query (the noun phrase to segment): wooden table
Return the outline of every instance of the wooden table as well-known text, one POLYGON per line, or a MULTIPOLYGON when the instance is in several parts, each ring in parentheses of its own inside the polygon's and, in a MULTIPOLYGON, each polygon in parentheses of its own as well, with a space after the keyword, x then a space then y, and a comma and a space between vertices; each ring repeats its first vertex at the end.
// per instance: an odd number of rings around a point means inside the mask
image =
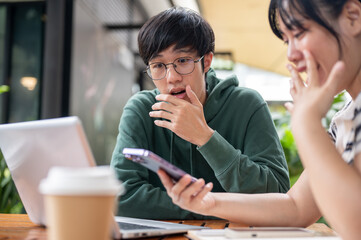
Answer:
MULTIPOLYGON (((47 236, 46 229, 42 227, 31 222, 26 214, 0 214, 0 240, 46 240, 47 236)), ((225 220, 188 220, 180 221, 172 220, 171 222, 175 222, 193 225, 204 226, 209 227, 213 229, 222 229, 228 227, 243 227, 246 225, 231 223, 225 220)), ((315 223, 308 228, 314 230, 333 236, 334 232, 324 224, 320 223, 315 223)), ((159 239, 170 239, 174 240, 178 239, 181 240, 188 239, 182 235, 174 235, 172 236, 163 237, 155 238, 147 238, 148 240, 159 239)))

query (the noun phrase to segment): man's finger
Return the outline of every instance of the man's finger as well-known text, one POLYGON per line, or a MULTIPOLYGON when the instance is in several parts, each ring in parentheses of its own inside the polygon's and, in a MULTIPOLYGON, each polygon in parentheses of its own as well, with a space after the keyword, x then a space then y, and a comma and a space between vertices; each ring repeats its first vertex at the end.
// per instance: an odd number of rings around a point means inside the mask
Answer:
POLYGON ((186 91, 187 95, 191 102, 193 104, 197 106, 202 106, 202 105, 197 96, 193 91, 190 86, 191 85, 187 85, 186 87, 186 91))
POLYGON ((161 101, 163 101, 173 105, 178 105, 183 101, 185 100, 179 99, 176 97, 170 94, 160 94, 155 96, 156 100, 161 101))
POLYGON ((174 131, 170 128, 172 128, 172 123, 168 121, 164 120, 156 120, 155 119, 154 124, 160 127, 166 128, 172 131, 174 131))
POLYGON ((158 110, 160 111, 153 111, 149 112, 149 116, 153 118, 159 118, 166 119, 170 121, 172 120, 172 113, 164 111, 158 110))
POLYGON ((170 113, 172 113, 173 108, 174 110, 174 105, 167 102, 161 101, 160 102, 156 102, 156 103, 152 105, 152 110, 164 110, 170 113))

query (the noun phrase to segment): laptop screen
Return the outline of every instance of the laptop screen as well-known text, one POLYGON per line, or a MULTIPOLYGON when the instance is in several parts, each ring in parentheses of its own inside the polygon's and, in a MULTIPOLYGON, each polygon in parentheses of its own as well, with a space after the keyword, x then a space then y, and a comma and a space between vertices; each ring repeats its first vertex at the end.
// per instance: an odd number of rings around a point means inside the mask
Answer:
POLYGON ((82 127, 80 120, 76 117, 67 117, 43 120, 6 124, 0 125, 0 147, 28 216, 35 224, 46 225, 42 194, 39 193, 38 188, 40 181, 47 176, 49 169, 54 166, 79 167, 95 166, 95 162, 82 127))

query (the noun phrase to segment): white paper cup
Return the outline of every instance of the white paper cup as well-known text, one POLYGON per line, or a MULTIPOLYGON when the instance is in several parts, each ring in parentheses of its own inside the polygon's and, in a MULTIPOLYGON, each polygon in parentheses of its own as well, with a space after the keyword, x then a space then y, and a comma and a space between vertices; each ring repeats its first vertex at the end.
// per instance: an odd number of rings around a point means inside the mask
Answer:
POLYGON ((70 168, 62 167, 53 167, 49 172, 48 177, 40 182, 39 189, 45 198, 45 207, 48 231, 48 238, 51 240, 101 240, 110 239, 111 233, 111 229, 115 207, 115 197, 123 191, 121 184, 116 178, 113 170, 107 167, 70 168))

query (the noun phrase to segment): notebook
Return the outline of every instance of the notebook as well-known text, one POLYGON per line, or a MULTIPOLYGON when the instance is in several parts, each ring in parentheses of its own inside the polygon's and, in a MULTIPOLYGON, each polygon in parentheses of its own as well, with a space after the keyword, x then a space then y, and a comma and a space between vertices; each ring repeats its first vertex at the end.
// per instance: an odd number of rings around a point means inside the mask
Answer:
MULTIPOLYGON (((17 189, 26 211, 31 221, 37 224, 46 225, 43 198, 38 190, 38 186, 41 180, 47 176, 49 170, 52 166, 81 167, 96 166, 95 161, 82 126, 80 119, 76 116, 24 122, 7 124, 0 124, 0 147, 17 189)), ((114 224, 114 238, 134 238, 150 236, 159 236, 178 233, 184 233, 189 230, 202 229, 204 227, 133 218, 120 217, 116 216, 114 224)))

